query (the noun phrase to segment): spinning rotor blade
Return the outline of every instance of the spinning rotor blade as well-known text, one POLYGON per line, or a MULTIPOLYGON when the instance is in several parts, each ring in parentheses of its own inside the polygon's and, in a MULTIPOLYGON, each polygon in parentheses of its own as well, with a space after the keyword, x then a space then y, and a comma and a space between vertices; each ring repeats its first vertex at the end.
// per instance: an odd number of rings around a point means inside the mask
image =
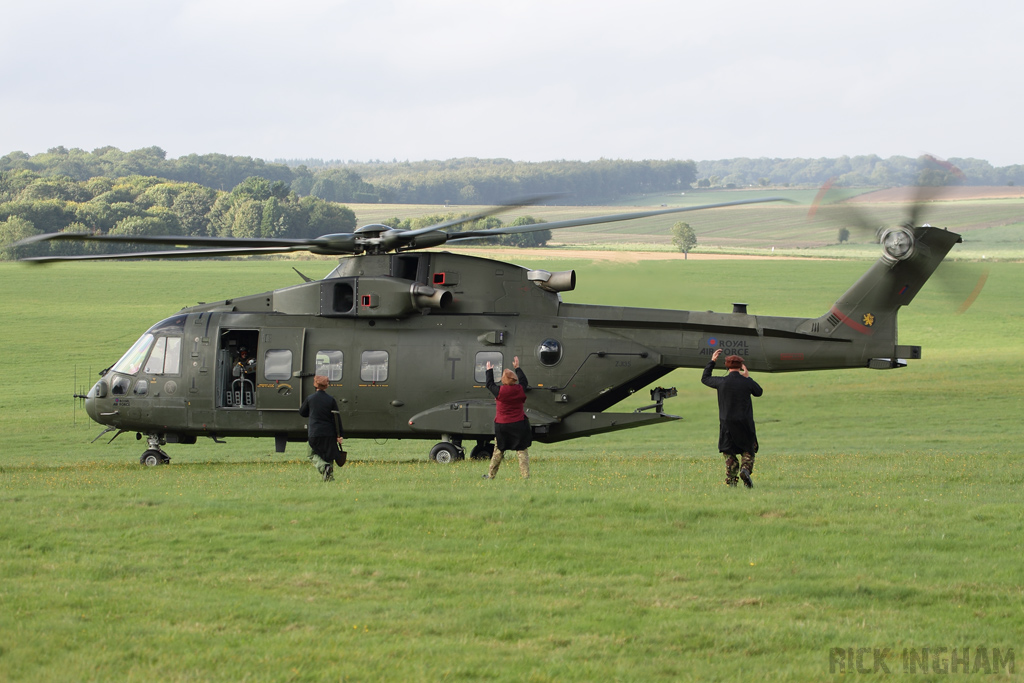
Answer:
POLYGON ((402 231, 401 238, 409 238, 435 231, 440 231, 460 225, 476 221, 505 211, 512 208, 536 205, 563 195, 559 193, 548 194, 528 196, 500 204, 473 215, 452 220, 413 230, 402 231))
POLYGON ((299 249, 265 248, 253 248, 191 249, 183 249, 160 251, 136 252, 83 255, 28 257, 19 260, 27 263, 38 264, 67 261, 154 258, 186 258, 276 254, 299 250, 304 251, 309 249, 304 247, 299 249))
POLYGON ((977 299, 984 288, 990 273, 988 265, 984 263, 953 262, 940 265, 936 272, 936 284, 941 293, 940 295, 954 307, 957 315, 965 313, 977 299))
POLYGON ((21 260, 34 263, 47 263, 63 261, 155 258, 179 258, 258 255, 304 251, 324 255, 345 255, 377 250, 395 251, 415 244, 416 236, 436 232, 442 233, 430 242, 442 244, 448 236, 444 229, 481 219, 516 207, 532 205, 560 196, 556 193, 525 197, 507 202, 469 216, 414 230, 403 231, 381 226, 377 231, 361 229, 353 233, 337 233, 309 239, 267 238, 242 238, 162 235, 95 235, 87 233, 51 233, 33 236, 14 243, 12 247, 25 246, 45 241, 74 241, 143 244, 200 247, 199 249, 181 249, 110 254, 30 257, 21 260))
MULTIPOLYGON (((841 227, 852 228, 865 237, 878 241, 887 227, 904 227, 912 229, 923 225, 923 219, 931 202, 938 200, 942 194, 943 186, 919 185, 913 188, 911 201, 906 206, 906 218, 895 225, 887 225, 873 220, 862 210, 848 203, 824 204, 825 197, 832 188, 832 180, 829 180, 818 193, 808 213, 808 219, 820 216, 841 227)), ((956 314, 963 314, 979 296, 988 278, 988 267, 983 265, 978 269, 975 264, 947 262, 938 268, 934 279, 947 297, 955 300, 956 314)), ((947 179, 958 179, 964 176, 958 169, 947 162, 925 155, 922 160, 925 167, 920 177, 923 181, 926 172, 939 172, 947 179)))
POLYGON ((469 239, 476 239, 498 235, 514 234, 546 230, 550 230, 630 220, 661 215, 708 209, 742 205, 773 202, 792 202, 792 200, 778 197, 769 197, 712 204, 645 211, 568 220, 545 223, 462 232, 451 235, 447 241, 451 242, 469 239))
POLYGON ((385 253, 440 245, 446 242, 624 221, 662 215, 734 206, 791 200, 775 197, 734 201, 703 205, 642 211, 519 226, 461 232, 446 232, 451 228, 499 213, 510 208, 540 203, 558 195, 538 195, 506 203, 469 216, 413 230, 398 230, 383 225, 365 226, 353 233, 337 233, 310 239, 264 238, 238 238, 164 235, 159 236, 97 235, 86 233, 52 233, 35 236, 13 243, 14 248, 46 241, 106 242, 120 244, 167 245, 199 248, 190 248, 105 254, 62 255, 30 257, 21 260, 33 263, 49 263, 62 261, 209 257, 276 254, 304 251, 324 255, 344 255, 365 253, 385 253))
POLYGON ((884 226, 872 220, 868 215, 858 208, 850 204, 844 203, 840 199, 835 203, 827 203, 827 198, 832 189, 834 178, 827 181, 819 190, 808 211, 807 218, 812 221, 817 218, 825 220, 842 228, 850 229, 862 238, 877 241, 884 226))
POLYGON ((163 235, 156 236, 144 235, 120 235, 80 233, 50 233, 33 236, 16 242, 11 246, 22 246, 45 241, 80 241, 197 246, 243 248, 262 248, 304 246, 309 244, 310 240, 300 239, 256 238, 237 238, 163 235))

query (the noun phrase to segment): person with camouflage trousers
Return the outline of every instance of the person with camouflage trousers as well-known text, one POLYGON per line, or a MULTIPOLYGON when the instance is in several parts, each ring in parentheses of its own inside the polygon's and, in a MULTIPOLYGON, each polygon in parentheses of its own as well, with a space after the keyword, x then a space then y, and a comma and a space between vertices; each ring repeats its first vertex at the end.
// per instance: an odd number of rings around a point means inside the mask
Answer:
POLYGON ((728 373, 725 377, 712 377, 717 359, 722 353, 722 349, 716 349, 711 360, 704 369, 701 380, 704 385, 716 389, 718 394, 720 429, 718 449, 726 459, 726 485, 737 486, 737 474, 747 488, 753 488, 751 477, 753 471, 754 459, 759 447, 756 434, 751 397, 760 397, 764 390, 751 378, 741 356, 731 355, 724 360, 728 373), (738 454, 742 458, 742 462, 737 461, 738 454))

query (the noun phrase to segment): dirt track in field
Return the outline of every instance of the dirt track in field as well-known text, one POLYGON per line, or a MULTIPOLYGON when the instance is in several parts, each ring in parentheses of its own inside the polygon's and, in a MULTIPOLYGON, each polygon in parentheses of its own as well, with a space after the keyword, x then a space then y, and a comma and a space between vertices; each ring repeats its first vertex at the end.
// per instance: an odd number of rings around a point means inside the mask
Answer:
POLYGON ((924 193, 923 199, 935 201, 953 201, 995 199, 1015 199, 1024 198, 1024 187, 1010 186, 953 186, 949 187, 923 188, 905 187, 893 188, 866 193, 846 200, 850 203, 876 203, 913 201, 916 197, 919 189, 924 193))

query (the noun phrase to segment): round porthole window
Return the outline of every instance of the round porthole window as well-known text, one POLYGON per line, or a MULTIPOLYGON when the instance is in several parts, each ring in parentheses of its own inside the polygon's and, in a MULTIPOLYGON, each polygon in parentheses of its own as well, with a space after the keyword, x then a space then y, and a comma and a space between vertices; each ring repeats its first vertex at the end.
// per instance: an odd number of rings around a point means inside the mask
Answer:
POLYGON ((562 354, 562 344, 557 340, 549 338, 545 340, 538 346, 537 353, 538 358, 543 365, 548 366, 554 366, 561 360, 562 354))

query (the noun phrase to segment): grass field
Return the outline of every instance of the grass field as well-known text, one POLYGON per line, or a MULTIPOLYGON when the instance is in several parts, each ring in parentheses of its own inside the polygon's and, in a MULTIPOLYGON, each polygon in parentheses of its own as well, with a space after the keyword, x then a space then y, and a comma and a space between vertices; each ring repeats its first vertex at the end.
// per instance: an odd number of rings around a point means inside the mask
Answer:
MULTIPOLYGON (((149 325, 187 305, 298 283, 292 264, 312 277, 329 272, 331 260, 86 264, 39 268, 0 263, 0 341, 6 387, 0 405, 0 681, 198 681, 455 680, 478 681, 825 680, 839 674, 835 651, 867 652, 861 665, 872 670, 876 647, 886 670, 903 674, 902 651, 922 652, 965 648, 988 680, 1018 680, 1006 661, 1008 650, 1024 655, 1024 604, 1021 416, 1024 347, 1020 302, 1024 264, 993 262, 986 291, 966 314, 958 316, 931 282, 900 318, 900 343, 923 345, 925 358, 895 372, 851 371, 757 376, 766 393, 755 405, 762 445, 752 490, 723 487, 714 394, 699 384, 698 370, 678 371, 662 382, 680 389, 666 407, 683 421, 532 449, 533 478, 521 481, 507 464, 496 481, 482 481, 483 463, 432 464, 425 455, 431 441, 350 442, 351 462, 332 485, 320 483, 298 447, 277 455, 271 439, 168 447, 175 464, 151 469, 137 465, 142 446, 129 436, 89 443, 101 429, 79 412, 73 425, 71 393, 116 359, 149 325)), ((564 298, 581 302, 728 311, 732 301, 746 300, 753 314, 817 316, 869 266, 865 261, 670 261, 636 264, 536 259, 524 266, 578 270, 578 288, 564 298)), ((647 404, 642 391, 625 408, 647 404)))

